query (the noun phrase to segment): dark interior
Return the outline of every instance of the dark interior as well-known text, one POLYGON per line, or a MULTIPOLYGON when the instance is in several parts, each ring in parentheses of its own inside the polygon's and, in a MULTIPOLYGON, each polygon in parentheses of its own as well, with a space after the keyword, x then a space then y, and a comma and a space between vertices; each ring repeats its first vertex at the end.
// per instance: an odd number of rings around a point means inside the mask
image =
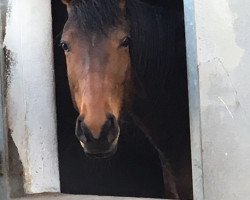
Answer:
MULTIPOLYGON (((122 130, 117 153, 111 159, 105 160, 92 160, 86 157, 81 146, 74 133, 76 119, 78 114, 74 109, 71 100, 68 84, 66 70, 66 66, 63 52, 59 46, 62 28, 67 18, 65 6, 61 2, 61 0, 52 0, 53 26, 54 50, 54 59, 56 86, 57 119, 58 137, 58 143, 60 175, 61 193, 80 194, 105 195, 110 196, 131 196, 140 197, 163 198, 164 192, 164 188, 161 165, 157 152, 147 139, 144 134, 132 121, 128 116, 126 119, 125 126, 122 130)), ((179 0, 144 0, 148 3, 166 7, 171 6, 179 10, 183 10, 182 2, 179 0)))

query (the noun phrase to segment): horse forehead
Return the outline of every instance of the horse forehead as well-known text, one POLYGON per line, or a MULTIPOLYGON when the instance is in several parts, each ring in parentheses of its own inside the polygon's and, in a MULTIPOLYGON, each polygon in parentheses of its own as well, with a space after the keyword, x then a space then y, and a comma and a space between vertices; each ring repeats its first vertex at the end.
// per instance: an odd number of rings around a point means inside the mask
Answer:
POLYGON ((92 36, 90 39, 87 51, 87 55, 85 57, 85 65, 87 65, 87 68, 89 72, 101 71, 105 70, 108 65, 109 67, 110 59, 110 53, 106 47, 105 48, 105 43, 98 40, 97 36, 92 36))
POLYGON ((96 46, 98 38, 97 39, 97 34, 93 34, 91 37, 91 46, 94 47, 96 46))
POLYGON ((109 39, 105 40, 105 38, 105 37, 97 35, 98 34, 94 34, 88 39, 90 41, 86 41, 89 43, 88 48, 88 52, 91 60, 99 60, 105 63, 103 63, 103 64, 107 63, 105 61, 109 58, 110 52, 108 47, 107 49, 107 41, 109 39))
POLYGON ((106 45, 108 44, 109 38, 110 37, 105 37, 104 35, 95 33, 90 36, 91 37, 86 38, 88 43, 89 43, 90 48, 94 50, 105 49, 106 45))

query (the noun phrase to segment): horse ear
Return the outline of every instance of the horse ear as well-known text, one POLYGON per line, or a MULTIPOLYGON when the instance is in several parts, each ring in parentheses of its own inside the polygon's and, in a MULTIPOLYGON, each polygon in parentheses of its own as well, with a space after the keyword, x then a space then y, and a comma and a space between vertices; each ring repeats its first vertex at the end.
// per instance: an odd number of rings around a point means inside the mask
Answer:
POLYGON ((62 2, 62 3, 66 5, 68 14, 71 12, 71 5, 73 0, 61 0, 62 2))
POLYGON ((73 0, 62 0, 62 3, 68 6, 72 1, 73 0))
POLYGON ((126 0, 119 0, 119 6, 123 13, 125 14, 126 8, 126 0))

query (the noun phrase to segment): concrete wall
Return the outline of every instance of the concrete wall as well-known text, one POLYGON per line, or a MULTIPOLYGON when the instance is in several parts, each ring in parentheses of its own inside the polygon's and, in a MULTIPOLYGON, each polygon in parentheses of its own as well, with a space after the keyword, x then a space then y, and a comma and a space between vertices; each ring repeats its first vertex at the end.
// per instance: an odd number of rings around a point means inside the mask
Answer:
POLYGON ((6 99, 7 105, 9 133, 18 151, 24 172, 24 188, 26 193, 56 192, 60 191, 58 164, 56 126, 55 105, 54 88, 53 65, 53 53, 52 48, 53 42, 52 37, 51 4, 50 0, 36 1, 38 0, 10 0, 8 7, 8 15, 6 31, 5 43, 8 62, 7 79, 7 94, 6 99))
POLYGON ((7 199, 8 197, 8 193, 7 172, 7 144, 6 139, 7 133, 5 124, 6 122, 6 114, 4 104, 4 88, 3 84, 4 80, 4 58, 3 43, 3 39, 5 27, 5 23, 6 5, 7 2, 5 0, 1 0, 0 3, 0 199, 7 199))
POLYGON ((214 0, 206 1, 194 0, 195 4, 195 12, 197 41, 198 61, 200 92, 201 118, 202 147, 203 153, 204 192, 206 200, 245 200, 250 198, 250 65, 250 17, 249 13, 250 9, 250 0, 214 0))

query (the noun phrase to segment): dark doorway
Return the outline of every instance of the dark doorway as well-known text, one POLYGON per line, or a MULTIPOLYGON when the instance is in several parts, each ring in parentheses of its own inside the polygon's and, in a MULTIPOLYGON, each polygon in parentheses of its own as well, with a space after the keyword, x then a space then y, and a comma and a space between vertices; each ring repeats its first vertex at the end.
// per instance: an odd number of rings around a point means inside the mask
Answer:
MULTIPOLYGON (((125 118, 125 125, 121 133, 118 151, 112 159, 108 160, 91 160, 86 157, 79 142, 76 137, 74 132, 76 119, 78 114, 74 109, 71 100, 68 84, 64 54, 59 46, 62 28, 67 18, 65 6, 61 2, 61 0, 52 1, 53 27, 54 49, 54 59, 56 86, 57 119, 58 137, 59 164, 61 189, 61 193, 79 194, 86 194, 112 196, 132 196, 139 197, 164 198, 164 188, 161 164, 157 152, 147 139, 144 134, 133 122, 129 117, 125 118)), ((159 6, 168 7, 170 6, 181 11, 183 10, 182 3, 180 0, 172 0, 172 2, 168 0, 147 0, 147 2, 159 6)))

